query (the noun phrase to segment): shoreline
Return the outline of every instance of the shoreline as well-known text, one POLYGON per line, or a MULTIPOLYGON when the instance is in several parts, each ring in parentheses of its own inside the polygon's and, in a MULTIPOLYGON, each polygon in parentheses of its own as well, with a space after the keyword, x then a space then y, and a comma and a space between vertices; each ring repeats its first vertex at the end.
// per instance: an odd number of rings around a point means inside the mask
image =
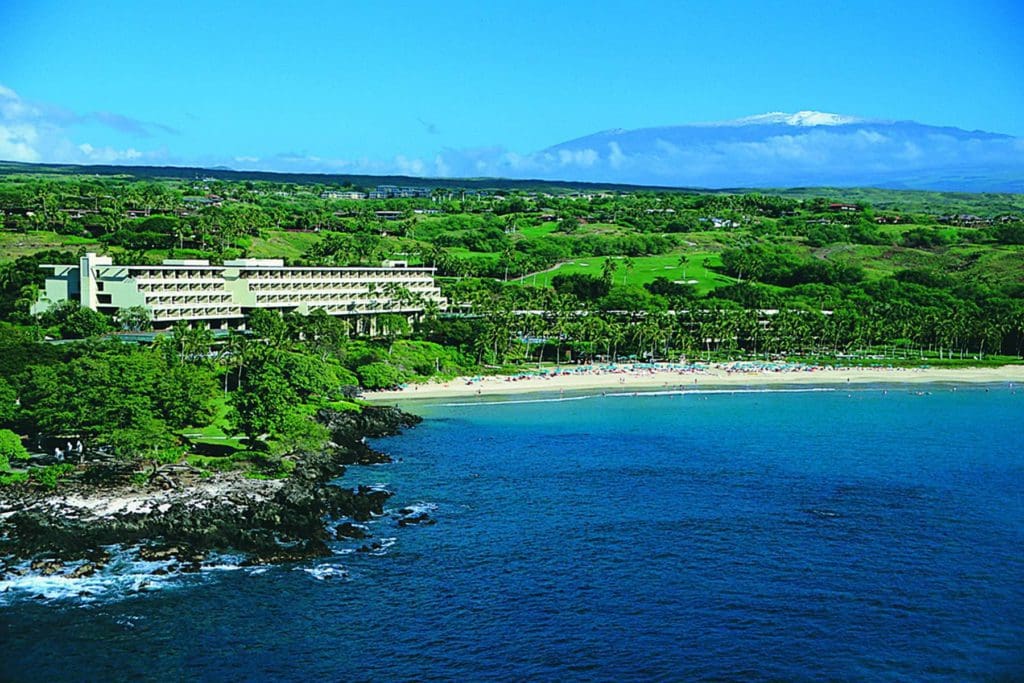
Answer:
MULTIPOLYGON (((192 573, 224 564, 223 553, 242 556, 237 567, 308 560, 332 554, 328 542, 352 542, 369 537, 361 525, 384 514, 384 505, 393 493, 380 487, 360 485, 351 489, 335 483, 350 466, 391 462, 390 457, 366 445, 366 438, 391 436, 420 423, 420 418, 390 406, 370 406, 358 413, 322 411, 317 418, 331 434, 331 442, 322 449, 296 452, 292 474, 282 479, 251 478, 238 471, 214 472, 207 478, 190 471, 139 486, 116 463, 88 461, 54 489, 29 484, 0 488, 0 592, 10 591, 15 581, 30 590, 36 578, 77 579, 117 576, 124 559, 159 563, 143 572, 154 576, 192 573), (120 546, 121 559, 113 562, 111 546, 120 546)), ((393 522, 398 526, 434 523, 425 513, 400 510, 393 522)), ((355 552, 369 552, 380 547, 380 541, 372 541, 355 552)))
POLYGON ((397 390, 366 392, 362 398, 373 403, 480 397, 495 397, 534 393, 557 394, 587 391, 641 391, 710 388, 767 388, 796 385, 809 387, 860 384, 916 384, 939 383, 962 384, 991 384, 1004 383, 1024 385, 1024 365, 1009 365, 993 368, 836 368, 795 364, 747 363, 739 362, 724 364, 642 364, 611 366, 567 366, 558 370, 524 373, 508 376, 459 377, 446 382, 411 384, 397 390))

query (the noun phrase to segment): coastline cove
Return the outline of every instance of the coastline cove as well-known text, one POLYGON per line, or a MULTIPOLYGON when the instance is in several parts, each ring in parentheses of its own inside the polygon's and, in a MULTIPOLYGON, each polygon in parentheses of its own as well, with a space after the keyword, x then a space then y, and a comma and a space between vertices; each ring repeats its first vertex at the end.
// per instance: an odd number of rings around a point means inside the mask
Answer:
POLYGON ((51 680, 185 678, 379 680, 440 679, 492 680, 867 679, 890 677, 940 681, 1013 678, 1023 670, 1024 559, 1018 551, 1024 531, 1023 391, 1007 385, 887 384, 812 390, 625 392, 617 396, 518 396, 508 402, 401 402, 425 421, 400 435, 367 440, 393 464, 348 469, 345 485, 397 492, 383 505, 384 516, 351 524, 373 538, 329 545, 332 555, 231 571, 232 559, 210 555, 201 571, 157 587, 108 599, 18 600, 3 605, 3 637, 17 655, 0 665, 2 678, 51 680), (437 525, 405 529, 396 520, 425 515, 437 525), (63 657, 45 655, 59 641, 63 657))
MULTIPOLYGON (((393 408, 368 406, 358 413, 322 410, 319 419, 332 434, 328 447, 316 452, 301 452, 295 458, 295 469, 287 479, 252 479, 239 472, 223 472, 191 482, 169 482, 170 486, 141 488, 117 482, 117 463, 91 464, 84 476, 55 490, 25 489, 0 491, 0 602, 29 598, 41 600, 70 595, 88 599, 109 583, 137 592, 153 588, 157 581, 210 570, 294 562, 333 555, 330 541, 369 539, 365 523, 384 514, 384 505, 393 493, 382 486, 343 487, 346 467, 387 463, 391 459, 366 445, 366 437, 391 435, 420 422, 420 418, 393 408)), ((397 514, 398 526, 433 522, 426 514, 405 510, 397 514)), ((354 549, 360 552, 379 552, 384 543, 376 538, 354 549)))

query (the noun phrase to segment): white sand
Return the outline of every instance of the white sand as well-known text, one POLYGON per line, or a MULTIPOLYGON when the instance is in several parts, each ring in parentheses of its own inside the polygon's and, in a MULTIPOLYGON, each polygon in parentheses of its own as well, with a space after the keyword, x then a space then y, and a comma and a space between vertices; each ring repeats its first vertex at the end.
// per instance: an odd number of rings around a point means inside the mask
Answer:
POLYGON ((627 365, 611 371, 589 366, 565 366, 564 373, 520 376, 514 379, 503 376, 492 376, 480 378, 458 378, 451 381, 409 385, 401 390, 365 393, 365 398, 372 402, 389 402, 398 400, 443 399, 478 396, 495 396, 535 392, 555 393, 594 390, 630 391, 708 387, 765 387, 785 385, 827 385, 861 383, 1010 383, 1024 385, 1024 364, 989 368, 937 369, 865 368, 799 368, 752 370, 738 368, 750 366, 741 364, 719 365, 715 364, 699 370, 680 370, 665 366, 635 369, 627 365))

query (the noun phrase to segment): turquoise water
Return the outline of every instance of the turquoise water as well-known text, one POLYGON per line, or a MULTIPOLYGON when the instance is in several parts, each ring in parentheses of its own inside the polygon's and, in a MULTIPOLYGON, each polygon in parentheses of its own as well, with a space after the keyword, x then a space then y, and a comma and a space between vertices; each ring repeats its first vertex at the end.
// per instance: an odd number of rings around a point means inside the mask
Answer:
POLYGON ((390 680, 564 680, 823 679, 981 680, 1024 677, 1024 392, 1008 387, 839 390, 693 393, 681 395, 594 396, 580 399, 414 406, 427 419, 421 427, 375 444, 395 457, 395 464, 350 470, 345 483, 384 484, 396 492, 390 507, 419 506, 439 522, 432 526, 399 528, 391 515, 370 523, 382 551, 355 554, 355 542, 338 542, 333 557, 303 565, 256 570, 214 570, 162 582, 154 592, 106 591, 88 599, 61 597, 54 587, 45 599, 8 598, 0 613, 5 650, 0 677, 21 680, 136 679, 140 678, 390 680))

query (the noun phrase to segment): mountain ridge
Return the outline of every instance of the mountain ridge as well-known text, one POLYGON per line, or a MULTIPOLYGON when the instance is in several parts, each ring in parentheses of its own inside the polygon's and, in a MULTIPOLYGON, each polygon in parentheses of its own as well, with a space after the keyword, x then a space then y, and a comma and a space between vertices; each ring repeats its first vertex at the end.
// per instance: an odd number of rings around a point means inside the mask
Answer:
POLYGON ((613 128, 552 145, 528 157, 534 171, 560 179, 568 171, 581 180, 698 187, 793 186, 818 184, 896 186, 920 189, 1024 192, 1024 139, 1005 134, 899 120, 870 119, 849 115, 806 110, 794 113, 774 112, 718 122, 657 126, 634 129, 613 128))

